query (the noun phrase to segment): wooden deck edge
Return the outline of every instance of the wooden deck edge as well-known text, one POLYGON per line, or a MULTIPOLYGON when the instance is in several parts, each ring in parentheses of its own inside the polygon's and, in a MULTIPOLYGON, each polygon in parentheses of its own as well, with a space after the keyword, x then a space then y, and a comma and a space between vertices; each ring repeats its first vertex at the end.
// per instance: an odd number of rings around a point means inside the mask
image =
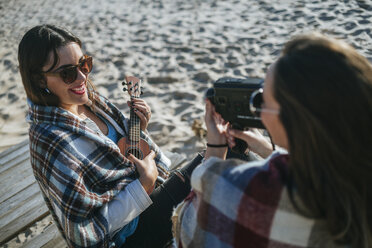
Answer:
POLYGON ((13 234, 7 237, 2 241, 0 242, 0 246, 4 245, 6 243, 14 238, 20 233, 24 231, 38 221, 39 221, 44 218, 48 215, 50 214, 49 211, 45 213, 36 219, 31 223, 29 223, 21 228, 21 229, 18 230, 13 234))
POLYGON ((37 248, 41 247, 46 248, 58 248, 67 247, 66 243, 59 231, 57 227, 53 222, 52 224, 51 224, 47 227, 38 235, 33 238, 26 243, 22 245, 22 248, 37 248))
POLYGON ((0 153, 0 158, 12 153, 22 147, 26 145, 28 145, 29 141, 29 139, 25 139, 25 140, 17 144, 6 149, 0 153))

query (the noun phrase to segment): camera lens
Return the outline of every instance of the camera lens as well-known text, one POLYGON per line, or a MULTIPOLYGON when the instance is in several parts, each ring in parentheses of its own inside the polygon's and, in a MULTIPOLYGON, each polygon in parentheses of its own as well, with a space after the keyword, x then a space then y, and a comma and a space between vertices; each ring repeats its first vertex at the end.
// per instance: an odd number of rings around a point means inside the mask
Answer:
POLYGON ((259 112, 261 108, 261 106, 263 102, 263 91, 261 87, 260 89, 259 89, 252 93, 250 101, 250 110, 252 114, 256 116, 260 116, 260 114, 259 112))

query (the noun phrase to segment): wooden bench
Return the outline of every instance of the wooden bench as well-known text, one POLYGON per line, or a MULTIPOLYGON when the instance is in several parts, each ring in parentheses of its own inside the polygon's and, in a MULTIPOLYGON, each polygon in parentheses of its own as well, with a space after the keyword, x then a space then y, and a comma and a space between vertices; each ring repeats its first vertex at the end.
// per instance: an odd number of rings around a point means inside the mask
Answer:
MULTIPOLYGON (((29 145, 28 139, 0 153, 0 247, 6 244, 40 220, 50 216, 48 208, 46 206, 38 185, 34 177, 30 162, 29 145)), ((26 247, 60 248, 67 247, 65 242, 54 223, 50 222, 42 231, 26 241, 20 247, 26 247)), ((168 152, 164 152, 172 161, 171 169, 176 168, 185 163, 186 157, 179 154, 168 152)))
MULTIPOLYGON (((0 246, 12 239, 40 220, 49 215, 48 209, 46 206, 38 185, 33 174, 30 162, 29 145, 28 140, 26 140, 12 147, 0 154, 0 246)), ((67 247, 65 242, 54 223, 51 223, 38 235, 24 243, 21 247, 48 247, 52 248, 67 247)))

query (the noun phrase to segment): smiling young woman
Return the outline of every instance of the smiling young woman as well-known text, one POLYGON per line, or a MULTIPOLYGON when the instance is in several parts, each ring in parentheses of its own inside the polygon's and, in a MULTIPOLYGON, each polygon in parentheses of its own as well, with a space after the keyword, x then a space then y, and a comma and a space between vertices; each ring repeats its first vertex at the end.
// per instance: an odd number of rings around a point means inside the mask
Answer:
POLYGON ((147 247, 162 247, 172 239, 170 218, 173 208, 187 196, 190 191, 190 174, 198 163, 190 163, 179 171, 172 173, 168 171, 170 161, 150 138, 146 130, 151 114, 151 107, 142 99, 134 99, 128 104, 140 119, 140 136, 148 145, 151 152, 141 160, 131 155, 125 157, 117 145, 120 139, 128 137, 130 121, 107 99, 98 93, 89 79, 89 75, 93 67, 93 57, 83 54, 81 40, 65 29, 50 25, 41 25, 33 28, 26 32, 19 45, 18 58, 21 77, 28 98, 29 110, 27 117, 30 127, 29 132, 31 159, 34 174, 49 209, 58 227, 65 238, 69 247, 147 247), (155 184, 159 176, 165 183, 155 184))
POLYGON ((59 59, 57 64, 53 66, 54 57, 53 53, 46 64, 42 68, 46 77, 46 90, 55 95, 59 100, 59 107, 69 111, 79 116, 79 113, 84 112, 81 108, 88 102, 89 98, 88 99, 87 81, 89 70, 81 69, 80 66, 72 66, 81 63, 84 57, 80 47, 77 43, 71 42, 57 49, 57 54, 59 59), (56 68, 53 73, 49 72, 52 67, 56 68), (68 75, 70 74, 75 74, 75 76, 68 75), (64 82, 67 80, 71 82, 64 82), (66 69, 71 71, 65 71, 66 69))

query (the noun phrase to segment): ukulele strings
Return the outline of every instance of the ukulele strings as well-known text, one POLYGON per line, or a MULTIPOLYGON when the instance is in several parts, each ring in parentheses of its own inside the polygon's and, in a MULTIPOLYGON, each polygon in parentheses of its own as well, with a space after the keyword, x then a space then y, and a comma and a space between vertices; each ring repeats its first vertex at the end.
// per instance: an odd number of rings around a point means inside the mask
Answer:
MULTIPOLYGON (((139 159, 141 159, 140 156, 140 132, 139 127, 140 127, 139 123, 140 123, 139 117, 136 115, 132 109, 131 113, 133 114, 131 120, 131 133, 132 139, 130 143, 131 143, 131 147, 135 147, 135 150, 133 155, 139 159)), ((135 86, 132 86, 132 89, 135 88, 134 93, 132 96, 132 98, 139 98, 138 89, 138 83, 136 83, 135 86)))
MULTIPOLYGON (((138 158, 137 149, 135 149, 136 147, 136 117, 137 117, 133 109, 131 109, 130 126, 130 150, 133 155, 138 158)), ((133 96, 132 98, 134 98, 133 96)))
MULTIPOLYGON (((140 137, 139 126, 139 122, 140 122, 139 118, 135 113, 134 118, 134 131, 135 135, 134 133, 135 141, 136 141, 135 144, 136 150, 135 148, 136 156, 138 159, 142 159, 140 157, 140 144, 139 140, 140 142, 139 135, 140 137)), ((137 98, 139 97, 134 97, 137 98)))
MULTIPOLYGON (((140 160, 141 159, 140 156, 140 140, 139 125, 140 127, 139 123, 140 121, 138 116, 136 115, 135 119, 136 121, 136 127, 135 132, 136 130, 136 135, 137 141, 136 146, 137 150, 136 148, 137 156, 140 160)), ((138 81, 136 84, 135 94, 135 98, 139 98, 138 91, 138 81)))

